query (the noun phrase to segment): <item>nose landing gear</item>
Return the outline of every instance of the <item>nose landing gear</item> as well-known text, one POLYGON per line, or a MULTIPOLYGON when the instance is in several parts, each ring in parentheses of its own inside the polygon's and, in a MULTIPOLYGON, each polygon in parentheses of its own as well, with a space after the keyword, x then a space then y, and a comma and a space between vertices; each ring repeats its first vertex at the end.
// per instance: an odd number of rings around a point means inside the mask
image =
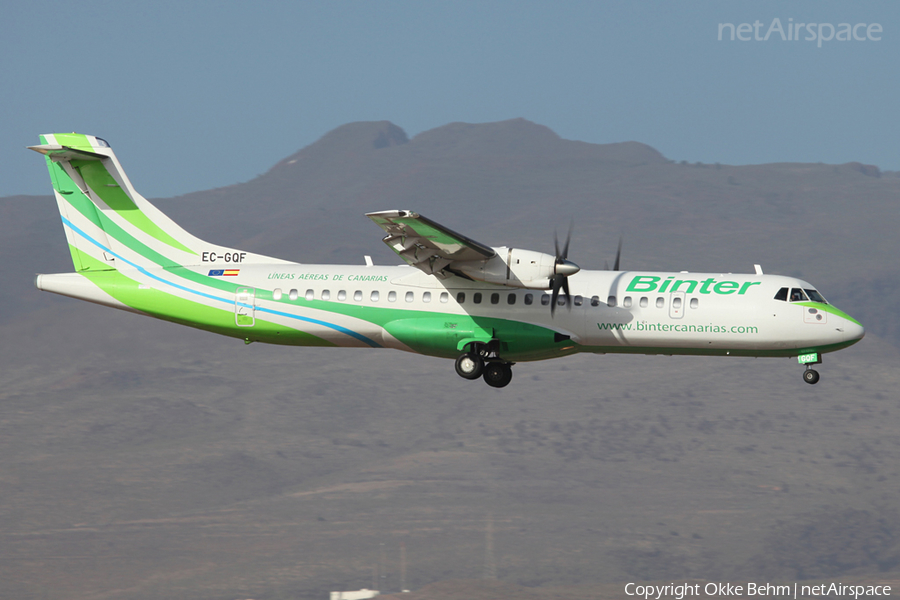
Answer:
POLYGON ((798 356, 798 363, 805 365, 806 369, 803 374, 803 380, 809 384, 816 384, 820 378, 818 371, 813 369, 813 365, 820 364, 822 363, 821 354, 814 352, 798 356))
POLYGON ((813 369, 808 364, 807 367, 803 374, 803 378, 806 383, 811 384, 815 384, 819 381, 820 377, 819 372, 813 369))

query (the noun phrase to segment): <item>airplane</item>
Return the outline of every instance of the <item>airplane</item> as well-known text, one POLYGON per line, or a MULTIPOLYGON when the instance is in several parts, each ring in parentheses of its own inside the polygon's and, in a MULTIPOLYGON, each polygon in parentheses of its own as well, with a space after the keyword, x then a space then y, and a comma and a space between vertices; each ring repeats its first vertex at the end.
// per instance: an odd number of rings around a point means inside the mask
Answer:
POLYGON ((588 271, 568 260, 569 238, 552 254, 479 243, 410 210, 389 210, 366 214, 385 233, 383 240, 406 264, 376 267, 368 255, 362 265, 320 265, 296 263, 206 242, 191 235, 136 192, 107 141, 92 135, 61 133, 40 135, 40 145, 27 147, 45 156, 75 271, 70 273, 36 275, 36 288, 252 342, 300 346, 388 348, 455 360, 456 374, 500 389, 511 382, 513 364, 563 357, 577 353, 767 357, 797 357, 806 383, 817 384, 823 354, 852 346, 864 337, 864 328, 856 319, 827 302, 814 286, 798 278, 766 274, 756 265, 754 274, 620 271, 621 242, 613 269, 588 271))

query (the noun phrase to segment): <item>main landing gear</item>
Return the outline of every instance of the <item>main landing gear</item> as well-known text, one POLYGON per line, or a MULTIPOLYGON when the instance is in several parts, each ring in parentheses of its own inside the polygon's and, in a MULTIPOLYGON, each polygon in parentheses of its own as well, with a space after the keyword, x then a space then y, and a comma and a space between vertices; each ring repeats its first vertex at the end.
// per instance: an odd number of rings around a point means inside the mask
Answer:
POLYGON ((466 379, 473 380, 482 377, 487 385, 497 388, 505 387, 510 383, 512 378, 511 363, 500 360, 496 353, 484 348, 474 350, 463 353, 455 360, 455 367, 457 374, 466 379))

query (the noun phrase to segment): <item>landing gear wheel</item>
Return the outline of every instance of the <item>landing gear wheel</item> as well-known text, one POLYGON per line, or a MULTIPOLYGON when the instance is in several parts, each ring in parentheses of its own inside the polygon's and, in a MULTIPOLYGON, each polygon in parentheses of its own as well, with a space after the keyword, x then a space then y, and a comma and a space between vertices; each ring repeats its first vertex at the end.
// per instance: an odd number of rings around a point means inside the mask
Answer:
POLYGON ((486 365, 484 369, 483 377, 488 386, 498 388, 505 387, 511 382, 512 376, 511 366, 507 363, 497 362, 491 362, 486 365))
POLYGON ((817 370, 811 369, 807 369, 803 374, 803 378, 806 383, 811 384, 815 384, 820 380, 820 376, 817 370))
POLYGON ((481 376, 485 366, 483 360, 478 354, 472 353, 465 353, 456 358, 455 367, 457 374, 466 379, 475 380, 481 376))

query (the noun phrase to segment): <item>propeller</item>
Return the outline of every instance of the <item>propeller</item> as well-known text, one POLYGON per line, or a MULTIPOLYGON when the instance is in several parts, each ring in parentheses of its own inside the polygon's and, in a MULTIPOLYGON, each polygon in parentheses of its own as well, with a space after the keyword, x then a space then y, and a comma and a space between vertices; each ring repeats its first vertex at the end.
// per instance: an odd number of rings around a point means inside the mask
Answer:
POLYGON ((567 280, 569 276, 574 274, 580 271, 580 267, 567 259, 572 230, 573 226, 570 223, 570 227, 561 253, 560 251, 557 236, 554 232, 555 259, 554 272, 552 280, 551 316, 554 316, 561 288, 565 295, 567 309, 571 310, 571 297, 567 280))
MULTIPOLYGON (((622 246, 622 237, 620 237, 618 244, 617 252, 613 268, 612 270, 616 271, 620 271, 620 261, 622 246)), ((605 270, 610 270, 608 262, 605 262, 605 270)))

